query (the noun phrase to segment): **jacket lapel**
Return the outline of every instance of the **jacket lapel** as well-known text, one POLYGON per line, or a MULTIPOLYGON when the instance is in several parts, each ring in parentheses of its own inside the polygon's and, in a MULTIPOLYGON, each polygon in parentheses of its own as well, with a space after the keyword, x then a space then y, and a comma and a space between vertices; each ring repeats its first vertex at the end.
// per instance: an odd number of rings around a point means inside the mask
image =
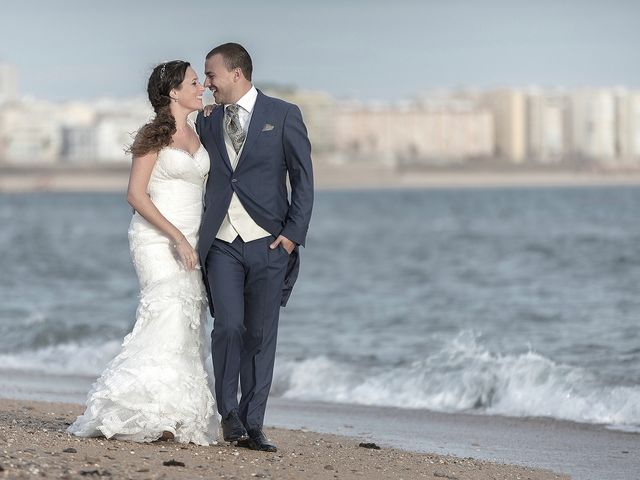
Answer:
POLYGON ((231 172, 232 170, 231 164, 227 153, 224 139, 223 128, 224 110, 222 106, 215 109, 213 114, 212 123, 214 142, 218 150, 221 157, 228 168, 231 172))
POLYGON ((251 118, 247 135, 240 157, 236 166, 236 170, 245 157, 247 156, 261 132, 266 121, 267 105, 267 97, 258 90, 258 94, 251 118))

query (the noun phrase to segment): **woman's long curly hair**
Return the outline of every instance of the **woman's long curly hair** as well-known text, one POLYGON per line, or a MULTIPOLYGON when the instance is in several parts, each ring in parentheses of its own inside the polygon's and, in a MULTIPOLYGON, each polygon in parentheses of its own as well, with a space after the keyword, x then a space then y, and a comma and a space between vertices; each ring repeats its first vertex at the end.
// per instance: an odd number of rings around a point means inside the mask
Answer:
POLYGON ((170 110, 171 99, 170 95, 171 89, 179 89, 185 77, 186 71, 191 64, 185 61, 175 60, 157 65, 153 70, 149 78, 147 90, 149 100, 156 114, 152 121, 139 129, 132 144, 128 149, 133 157, 139 157, 151 152, 158 151, 171 143, 172 136, 176 131, 176 122, 170 110))

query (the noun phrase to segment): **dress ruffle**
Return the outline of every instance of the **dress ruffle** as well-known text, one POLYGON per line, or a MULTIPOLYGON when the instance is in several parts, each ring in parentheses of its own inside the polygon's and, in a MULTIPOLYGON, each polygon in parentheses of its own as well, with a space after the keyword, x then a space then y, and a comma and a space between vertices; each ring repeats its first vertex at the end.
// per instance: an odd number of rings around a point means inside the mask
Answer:
MULTIPOLYGON (((85 412, 67 429, 70 433, 83 437, 98 436, 140 442, 150 442, 159 439, 165 431, 172 432, 177 442, 204 445, 216 443, 219 421, 210 387, 212 383, 204 366, 209 354, 209 342, 204 341, 206 295, 200 271, 187 271, 178 260, 168 238, 156 229, 139 215, 135 213, 128 232, 132 259, 140 282, 141 292, 134 328, 123 340, 121 351, 107 366, 88 394, 85 412)), ((152 199, 166 217, 181 229, 195 248, 202 210, 201 193, 209 162, 205 150, 201 148, 194 158, 176 151, 163 150, 156 163, 149 186, 152 199)))

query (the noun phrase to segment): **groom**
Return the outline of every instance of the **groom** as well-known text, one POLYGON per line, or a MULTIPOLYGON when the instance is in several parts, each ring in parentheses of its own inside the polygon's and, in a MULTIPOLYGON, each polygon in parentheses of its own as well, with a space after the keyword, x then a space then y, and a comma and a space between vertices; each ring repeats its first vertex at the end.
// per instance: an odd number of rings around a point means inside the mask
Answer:
POLYGON ((228 43, 214 48, 206 57, 204 86, 212 90, 216 103, 223 105, 206 118, 202 113, 197 118, 196 127, 202 143, 209 153, 211 165, 205 193, 205 209, 200 232, 198 249, 214 323, 212 346, 217 407, 221 416, 224 440, 253 449, 275 452, 277 447, 269 442, 262 431, 267 399, 272 381, 280 306, 285 306, 298 273, 299 264, 298 245, 304 246, 313 204, 313 176, 309 142, 299 107, 267 96, 252 86, 252 61, 247 51, 240 44, 228 43), (289 201, 286 180, 288 174, 292 194, 289 201), (238 378, 241 386, 241 399, 238 404, 238 378))

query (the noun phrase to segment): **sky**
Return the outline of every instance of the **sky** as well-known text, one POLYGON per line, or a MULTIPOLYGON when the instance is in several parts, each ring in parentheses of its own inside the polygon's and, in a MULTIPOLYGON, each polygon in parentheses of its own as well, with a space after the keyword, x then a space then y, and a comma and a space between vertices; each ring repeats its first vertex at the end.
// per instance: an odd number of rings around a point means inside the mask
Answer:
POLYGON ((0 15, 0 62, 15 64, 19 71, 20 93, 55 101, 144 95, 148 76, 156 63, 173 59, 189 60, 202 78, 205 54, 216 45, 230 41, 242 43, 254 59, 254 83, 294 86, 302 89, 326 91, 340 99, 397 101, 433 89, 467 87, 488 88, 506 86, 619 86, 640 87, 640 2, 629 0, 527 0, 429 0, 363 1, 246 0, 242 2, 203 0, 112 0, 106 1, 82 0, 23 0, 3 3, 0 15))

